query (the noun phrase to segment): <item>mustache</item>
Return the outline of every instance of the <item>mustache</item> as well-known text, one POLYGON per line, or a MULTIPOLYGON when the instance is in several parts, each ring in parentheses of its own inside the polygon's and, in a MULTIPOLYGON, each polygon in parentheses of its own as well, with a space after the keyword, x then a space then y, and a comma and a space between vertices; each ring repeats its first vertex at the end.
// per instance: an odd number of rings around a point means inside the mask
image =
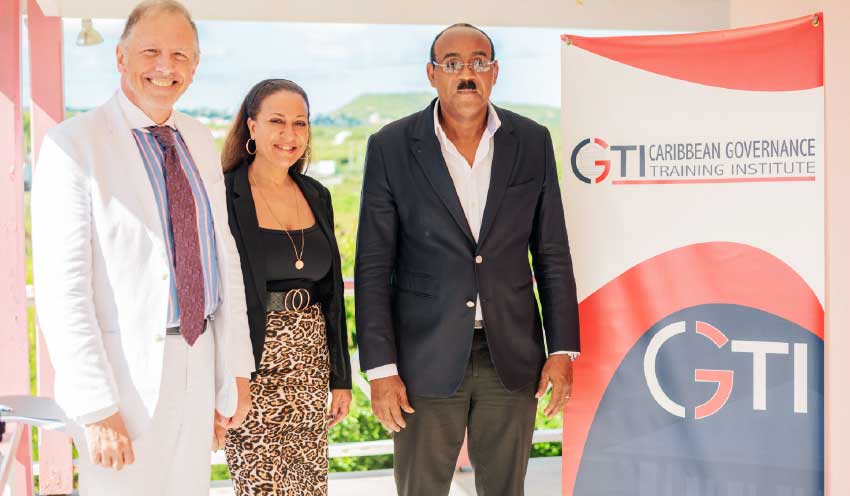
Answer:
POLYGON ((477 90, 477 86, 474 80, 468 79, 459 81, 457 88, 458 91, 463 90, 477 90))

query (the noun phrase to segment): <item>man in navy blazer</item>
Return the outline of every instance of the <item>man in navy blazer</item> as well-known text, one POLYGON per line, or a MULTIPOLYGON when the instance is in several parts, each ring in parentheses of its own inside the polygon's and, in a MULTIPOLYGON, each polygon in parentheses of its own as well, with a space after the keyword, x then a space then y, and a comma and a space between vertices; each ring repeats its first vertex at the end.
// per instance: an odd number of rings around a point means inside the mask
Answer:
POLYGON ((575 285, 551 138, 546 128, 529 119, 490 104, 489 97, 499 71, 490 37, 472 25, 455 24, 436 36, 426 74, 439 96, 427 109, 390 124, 369 139, 363 187, 355 271, 356 315, 361 364, 370 381, 373 412, 386 428, 394 432, 395 474, 399 495, 448 495, 455 463, 467 430, 478 495, 522 495, 538 399, 552 385, 552 397, 544 412, 550 417, 562 409, 570 395, 573 359, 579 350, 579 329, 575 285), (538 308, 528 256, 530 251, 540 299, 538 308))

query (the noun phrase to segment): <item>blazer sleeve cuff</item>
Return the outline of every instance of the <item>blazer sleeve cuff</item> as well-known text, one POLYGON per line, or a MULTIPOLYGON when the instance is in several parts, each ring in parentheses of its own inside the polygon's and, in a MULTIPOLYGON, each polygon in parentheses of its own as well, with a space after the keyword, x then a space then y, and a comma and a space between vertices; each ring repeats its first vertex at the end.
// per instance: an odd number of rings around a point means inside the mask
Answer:
POLYGON ((570 351, 554 351, 549 354, 549 356, 561 354, 565 354, 569 355, 570 359, 574 361, 580 356, 580 352, 570 351))
POLYGON ((252 375, 256 368, 253 353, 241 357, 235 365, 233 369, 233 373, 235 377, 244 378, 250 379, 252 375))
POLYGON ((350 375, 346 379, 342 379, 332 374, 330 379, 329 384, 331 390, 337 389, 348 390, 352 390, 352 381, 350 375))
POLYGON ((78 424, 82 426, 86 426, 103 420, 119 412, 119 408, 117 404, 114 404, 109 406, 74 418, 73 420, 78 424))

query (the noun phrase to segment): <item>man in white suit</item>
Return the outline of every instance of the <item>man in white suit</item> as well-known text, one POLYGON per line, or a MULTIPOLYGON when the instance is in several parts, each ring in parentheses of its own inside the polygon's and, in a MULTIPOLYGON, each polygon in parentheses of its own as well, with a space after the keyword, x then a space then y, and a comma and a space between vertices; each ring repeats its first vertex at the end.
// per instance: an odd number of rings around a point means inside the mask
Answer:
POLYGON ((46 136, 34 177, 32 203, 35 291, 38 317, 56 373, 56 399, 68 417, 70 430, 80 453, 80 487, 82 495, 207 495, 209 490, 209 453, 214 421, 227 428, 241 423, 250 407, 248 380, 254 369, 239 258, 228 227, 223 176, 213 138, 204 125, 172 108, 191 82, 199 59, 197 30, 185 8, 174 0, 151 0, 140 3, 130 15, 116 53, 122 86, 105 105, 57 125, 46 136))

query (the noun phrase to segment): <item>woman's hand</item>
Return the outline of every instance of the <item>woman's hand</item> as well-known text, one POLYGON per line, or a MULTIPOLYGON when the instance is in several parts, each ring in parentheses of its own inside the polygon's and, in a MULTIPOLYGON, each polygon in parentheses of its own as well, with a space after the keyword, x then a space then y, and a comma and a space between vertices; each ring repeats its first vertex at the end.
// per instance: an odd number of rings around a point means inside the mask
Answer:
POLYGON ((329 421, 328 428, 330 429, 339 423, 348 415, 352 399, 352 394, 350 389, 335 389, 331 391, 332 397, 331 403, 327 417, 329 421))
POLYGON ((238 399, 236 411, 231 419, 227 429, 239 427, 243 423, 251 409, 252 405, 252 401, 250 389, 250 381, 248 378, 236 377, 236 380, 238 399))
POLYGON ((226 429, 238 428, 244 421, 251 409, 252 403, 250 388, 250 380, 246 378, 236 377, 237 393, 238 397, 236 411, 232 417, 226 417, 222 415, 216 410, 215 413, 215 423, 226 429))

